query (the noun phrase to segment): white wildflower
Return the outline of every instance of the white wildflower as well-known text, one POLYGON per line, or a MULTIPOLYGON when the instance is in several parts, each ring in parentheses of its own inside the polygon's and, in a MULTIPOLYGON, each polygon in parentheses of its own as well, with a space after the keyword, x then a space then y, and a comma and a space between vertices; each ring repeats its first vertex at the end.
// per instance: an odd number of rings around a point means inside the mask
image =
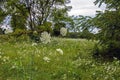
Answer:
POLYGON ((10 68, 13 69, 17 67, 14 65, 10 68))
POLYGON ((95 67, 95 64, 90 65, 93 67, 95 67))
POLYGON ((16 63, 14 63, 11 68, 12 69, 14 69, 18 67, 16 63))
POLYGON ((64 74, 63 76, 63 80, 66 80, 67 78, 67 74, 64 74))
POLYGON ((104 80, 108 80, 109 76, 108 78, 108 75, 104 77, 104 80))
POLYGON ((96 75, 96 73, 91 74, 94 75, 96 75))
POLYGON ((47 62, 50 62, 50 58, 46 57, 44 57, 43 60, 47 62))
POLYGON ((56 50, 59 54, 63 55, 63 50, 59 48, 60 49, 56 49, 56 50))
POLYGON ((9 57, 5 56, 3 58, 7 60, 9 60, 9 57))
POLYGON ((32 46, 36 46, 38 44, 36 43, 32 43, 32 46))
POLYGON ((40 39, 42 42, 42 43, 46 44, 50 42, 51 37, 49 33, 45 31, 41 33, 41 35, 40 39))
POLYGON ((107 68, 107 70, 108 72, 111 68, 109 65, 107 68))
POLYGON ((67 28, 62 27, 60 30, 60 34, 63 36, 66 36, 67 32, 67 28))
POLYGON ((13 32, 12 29, 6 29, 5 32, 5 34, 12 33, 13 32))
POLYGON ((34 31, 33 34, 38 34, 38 32, 36 31, 34 31))

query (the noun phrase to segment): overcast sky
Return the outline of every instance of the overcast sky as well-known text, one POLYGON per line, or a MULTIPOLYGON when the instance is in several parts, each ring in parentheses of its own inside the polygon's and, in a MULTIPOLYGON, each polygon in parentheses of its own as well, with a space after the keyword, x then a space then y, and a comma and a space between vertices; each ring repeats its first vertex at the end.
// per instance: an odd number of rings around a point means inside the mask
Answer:
POLYGON ((99 7, 93 4, 95 3, 92 3, 96 0, 71 0, 71 3, 69 5, 73 6, 72 7, 71 11, 67 13, 71 16, 72 15, 78 15, 91 16, 95 16, 96 12, 96 10, 98 10, 103 11, 105 8, 105 6, 100 7, 102 8, 97 8, 99 7))

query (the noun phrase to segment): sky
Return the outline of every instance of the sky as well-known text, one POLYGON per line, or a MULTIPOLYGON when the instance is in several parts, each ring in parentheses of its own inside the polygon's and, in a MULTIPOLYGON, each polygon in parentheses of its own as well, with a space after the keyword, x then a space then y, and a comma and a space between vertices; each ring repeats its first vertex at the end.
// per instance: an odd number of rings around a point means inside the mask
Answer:
POLYGON ((70 10, 68 13, 70 16, 73 15, 79 15, 90 16, 94 17, 96 13, 96 10, 103 11, 105 9, 105 5, 100 7, 100 8, 97 6, 93 4, 95 3, 92 3, 96 0, 71 0, 71 3, 67 5, 72 6, 71 12, 70 10))

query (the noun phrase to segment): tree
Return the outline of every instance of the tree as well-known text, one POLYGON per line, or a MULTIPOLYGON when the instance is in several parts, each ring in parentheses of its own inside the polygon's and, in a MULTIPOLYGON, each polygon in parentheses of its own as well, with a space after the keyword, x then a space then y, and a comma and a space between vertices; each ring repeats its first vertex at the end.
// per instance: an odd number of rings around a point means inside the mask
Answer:
POLYGON ((73 35, 74 33, 77 37, 82 38, 91 39, 94 34, 92 32, 93 29, 95 28, 92 21, 92 17, 88 16, 84 16, 81 15, 77 16, 71 16, 71 22, 70 27, 70 31, 75 32, 71 34, 73 35))
POLYGON ((41 25, 45 22, 48 21, 51 14, 53 10, 53 9, 57 8, 55 9, 59 9, 56 7, 61 6, 66 6, 65 4, 69 2, 69 0, 8 0, 4 3, 7 5, 4 5, 4 7, 8 14, 10 14, 11 17, 12 15, 12 26, 16 27, 20 26, 17 24, 19 24, 19 20, 18 23, 16 20, 19 18, 21 20, 23 19, 22 23, 21 21, 22 26, 22 27, 26 25, 27 24, 32 31, 36 30, 36 26, 41 25))
POLYGON ((6 13, 4 9, 4 2, 7 0, 0 0, 0 23, 1 23, 7 14, 6 13))
POLYGON ((95 27, 92 25, 92 20, 91 22, 92 18, 89 16, 84 16, 80 15, 78 16, 71 16, 72 20, 71 21, 72 25, 71 23, 71 30, 73 30, 75 32, 80 32, 84 30, 88 30, 88 32, 90 28, 91 29, 95 27))
POLYGON ((0 23, 1 23, 7 14, 5 13, 6 12, 2 10, 4 9, 0 8, 0 23))
POLYGON ((100 10, 94 19, 93 18, 94 25, 98 27, 100 30, 98 39, 100 40, 99 42, 103 47, 101 52, 99 51, 98 53, 102 53, 104 57, 106 56, 110 58, 117 57, 119 59, 120 59, 120 55, 119 57, 120 51, 120 18, 119 20, 120 14, 120 1, 118 0, 96 0, 95 4, 97 4, 102 5, 100 4, 104 3, 106 4, 106 8, 105 12, 100 12, 100 10))
MULTIPOLYGON (((53 9, 53 10, 50 17, 52 18, 50 18, 54 25, 53 28, 53 32, 55 36, 59 36, 60 34, 60 29, 63 27, 67 27, 67 23, 68 25, 70 23, 69 19, 70 19, 67 12, 70 10, 71 10, 72 7, 70 6, 61 6, 63 7, 59 6, 61 7, 57 6, 53 9)), ((66 2, 64 3, 69 3, 69 0, 66 2)))

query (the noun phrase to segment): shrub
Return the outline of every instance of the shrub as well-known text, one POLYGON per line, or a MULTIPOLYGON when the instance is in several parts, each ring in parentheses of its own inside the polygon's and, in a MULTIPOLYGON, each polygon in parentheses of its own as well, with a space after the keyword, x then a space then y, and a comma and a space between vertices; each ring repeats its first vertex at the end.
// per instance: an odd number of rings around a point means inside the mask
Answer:
POLYGON ((79 38, 80 37, 80 33, 76 32, 69 32, 68 35, 69 38, 79 38))
POLYGON ((95 46, 94 50, 93 55, 94 58, 98 58, 102 60, 107 60, 111 61, 115 59, 113 58, 116 58, 120 60, 120 54, 119 56, 120 52, 120 44, 119 46, 120 43, 115 41, 111 41, 110 40, 109 45, 103 45, 105 44, 100 45, 100 44, 96 46, 95 46))

